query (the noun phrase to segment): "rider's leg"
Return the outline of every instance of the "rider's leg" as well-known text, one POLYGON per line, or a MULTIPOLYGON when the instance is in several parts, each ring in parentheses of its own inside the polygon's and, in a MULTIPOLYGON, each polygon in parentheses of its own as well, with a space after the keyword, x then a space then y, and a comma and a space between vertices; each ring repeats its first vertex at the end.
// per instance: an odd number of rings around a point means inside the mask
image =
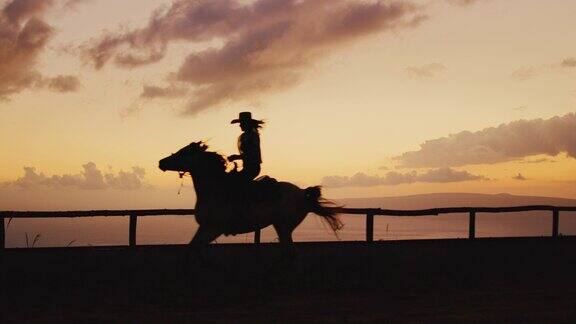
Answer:
POLYGON ((258 176, 261 170, 261 168, 260 164, 247 164, 243 165, 243 168, 240 173, 242 177, 245 182, 249 182, 254 179, 258 176))
POLYGON ((251 193, 251 187, 250 185, 253 179, 257 177, 260 172, 260 164, 245 164, 243 168, 238 174, 241 180, 240 185, 237 189, 238 204, 236 206, 236 214, 231 220, 231 230, 234 231, 234 229, 240 225, 242 225, 238 223, 246 222, 248 217, 244 214, 250 205, 250 200, 254 197, 251 193))

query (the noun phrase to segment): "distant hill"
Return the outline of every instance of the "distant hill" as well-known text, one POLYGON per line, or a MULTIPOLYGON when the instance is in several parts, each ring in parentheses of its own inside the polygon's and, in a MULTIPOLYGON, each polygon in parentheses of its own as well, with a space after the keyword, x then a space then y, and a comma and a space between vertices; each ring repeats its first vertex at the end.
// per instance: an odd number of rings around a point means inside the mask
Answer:
POLYGON ((487 194, 465 193, 435 193, 433 194, 425 194, 406 196, 390 197, 338 199, 336 202, 351 208, 357 207, 372 208, 403 209, 419 209, 449 207, 498 207, 530 205, 576 206, 576 199, 532 196, 520 196, 508 194, 487 194))

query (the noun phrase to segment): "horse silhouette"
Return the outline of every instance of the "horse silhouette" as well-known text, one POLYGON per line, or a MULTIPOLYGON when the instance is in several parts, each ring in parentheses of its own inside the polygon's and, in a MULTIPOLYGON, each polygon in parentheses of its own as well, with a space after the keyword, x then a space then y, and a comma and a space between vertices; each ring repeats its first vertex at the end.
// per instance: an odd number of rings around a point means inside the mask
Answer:
POLYGON ((306 217, 311 212, 321 216, 330 226, 335 231, 342 227, 342 223, 337 217, 335 211, 327 206, 332 204, 321 197, 321 186, 315 186, 302 189, 292 183, 286 182, 267 181, 266 185, 259 185, 259 181, 254 181, 248 184, 242 181, 238 181, 235 172, 226 172, 228 163, 224 157, 215 152, 208 151, 208 146, 202 142, 194 142, 167 157, 159 161, 159 168, 163 171, 178 171, 181 175, 188 172, 192 177, 197 198, 195 217, 199 227, 189 244, 190 247, 200 248, 207 245, 223 234, 238 234, 252 232, 272 225, 277 233, 285 253, 292 254, 292 234, 294 230, 306 217))

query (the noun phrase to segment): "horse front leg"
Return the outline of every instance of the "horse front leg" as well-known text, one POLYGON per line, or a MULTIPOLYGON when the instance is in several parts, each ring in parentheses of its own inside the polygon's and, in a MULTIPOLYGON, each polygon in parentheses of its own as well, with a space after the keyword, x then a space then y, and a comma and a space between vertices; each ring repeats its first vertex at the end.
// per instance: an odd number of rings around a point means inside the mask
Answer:
POLYGON ((185 255, 184 265, 185 269, 188 269, 189 263, 190 254, 194 253, 198 255, 202 265, 207 265, 207 260, 205 256, 205 250, 208 245, 223 233, 221 230, 217 228, 208 226, 200 226, 192 239, 189 243, 185 255))

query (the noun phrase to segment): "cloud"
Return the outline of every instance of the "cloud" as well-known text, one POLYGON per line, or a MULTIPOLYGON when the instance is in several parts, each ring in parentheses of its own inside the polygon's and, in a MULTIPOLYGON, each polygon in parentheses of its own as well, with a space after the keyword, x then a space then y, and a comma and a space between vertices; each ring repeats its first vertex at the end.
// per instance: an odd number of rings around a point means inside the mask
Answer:
POLYGON ((520 120, 475 132, 465 131, 440 138, 427 141, 420 145, 420 150, 407 152, 394 158, 403 167, 413 168, 428 167, 445 167, 462 166, 476 164, 492 164, 521 159, 528 156, 543 154, 551 156, 555 156, 561 153, 565 153, 570 157, 576 158, 576 113, 571 113, 564 116, 547 119, 520 120))
POLYGON ((549 163, 556 163, 556 160, 545 158, 539 158, 541 159, 530 160, 520 161, 520 163, 527 164, 532 164, 549 163))
POLYGON ((68 174, 48 176, 41 172, 39 172, 33 167, 24 167, 24 175, 14 181, 2 183, 4 187, 15 187, 23 189, 32 189, 41 187, 54 188, 74 187, 74 188, 90 190, 103 189, 112 189, 133 190, 142 188, 144 184, 145 170, 140 167, 133 167, 131 171, 120 171, 116 173, 103 173, 92 161, 82 165, 83 171, 77 174, 68 174))
POLYGON ((515 70, 511 75, 512 78, 517 81, 524 81, 534 77, 540 74, 541 74, 543 69, 540 67, 522 67, 522 68, 515 70))
POLYGON ((7 18, 12 24, 19 24, 26 20, 42 14, 54 4, 54 0, 14 0, 8 2, 2 10, 3 16, 7 18))
POLYGON ((80 5, 88 2, 92 0, 68 0, 64 2, 63 7, 67 9, 74 10, 80 5))
POLYGON ((453 5, 457 5, 464 6, 470 5, 486 0, 447 0, 447 2, 453 5))
POLYGON ((41 79, 41 75, 33 68, 40 53, 45 47, 53 32, 52 28, 42 20, 36 17, 32 17, 24 21, 29 16, 40 13, 49 2, 27 1, 14 1, 9 3, 0 12, 0 56, 0 97, 4 99, 13 94, 21 91, 32 86, 41 79))
POLYGON ((75 92, 79 90, 81 86, 79 79, 75 76, 67 75, 60 75, 52 78, 46 79, 47 86, 50 90, 63 93, 68 92, 75 92))
POLYGON ((408 1, 398 1, 290 0, 256 0, 246 4, 233 0, 201 0, 197 1, 175 0, 169 6, 161 7, 154 11, 147 26, 137 29, 105 34, 83 46, 84 56, 99 70, 110 62, 124 68, 132 68, 157 62, 164 58, 171 42, 189 42, 195 44, 214 44, 209 47, 190 53, 176 72, 169 74, 171 85, 186 86, 192 89, 184 112, 190 114, 233 101, 257 99, 261 95, 283 90, 298 84, 315 63, 334 51, 366 36, 386 31, 393 31, 418 25, 425 17, 418 6, 408 1))
POLYGON ((409 184, 418 182, 429 183, 443 183, 458 182, 478 180, 486 180, 485 176, 480 176, 474 175, 466 171, 459 171, 449 168, 439 168, 430 170, 424 173, 419 174, 415 171, 404 173, 394 172, 396 171, 388 172, 385 176, 371 175, 367 175, 363 173, 358 173, 351 177, 341 176, 328 176, 323 178, 322 185, 326 187, 336 188, 345 187, 367 187, 385 185, 392 185, 409 184))
POLYGON ((418 176, 416 180, 420 182, 435 183, 444 183, 457 182, 477 180, 487 180, 487 178, 483 176, 474 175, 466 171, 458 171, 451 168, 443 167, 445 168, 432 169, 425 173, 418 176))
POLYGON ((517 175, 512 178, 519 181, 524 181, 529 180, 520 173, 517 174, 517 175))
POLYGON ((519 112, 523 112, 527 110, 529 108, 526 106, 520 106, 513 108, 513 110, 519 112))
POLYGON ((418 78, 422 79, 429 78, 433 78, 447 69, 443 64, 437 63, 431 63, 426 65, 411 67, 405 69, 409 76, 413 78, 418 78))
POLYGON ((539 75, 551 72, 557 72, 570 71, 576 69, 576 58, 572 57, 568 57, 559 62, 551 64, 538 66, 528 66, 522 67, 514 71, 511 76, 514 80, 521 81, 525 81, 539 75))
POLYGON ((59 76, 47 79, 35 68, 40 55, 46 48, 47 44, 54 34, 53 28, 42 19, 42 15, 57 2, 52 0, 13 0, 1 3, 6 3, 0 10, 0 99, 9 99, 9 97, 26 89, 48 87, 48 89, 60 92, 70 91, 76 85, 70 76, 59 76))
POLYGON ((563 60, 560 64, 561 67, 566 68, 575 68, 576 66, 576 58, 572 57, 571 57, 563 60))
POLYGON ((182 88, 177 87, 173 86, 165 87, 151 86, 145 85, 141 94, 141 98, 149 99, 162 98, 176 98, 181 97, 187 94, 188 89, 182 87, 182 88))

